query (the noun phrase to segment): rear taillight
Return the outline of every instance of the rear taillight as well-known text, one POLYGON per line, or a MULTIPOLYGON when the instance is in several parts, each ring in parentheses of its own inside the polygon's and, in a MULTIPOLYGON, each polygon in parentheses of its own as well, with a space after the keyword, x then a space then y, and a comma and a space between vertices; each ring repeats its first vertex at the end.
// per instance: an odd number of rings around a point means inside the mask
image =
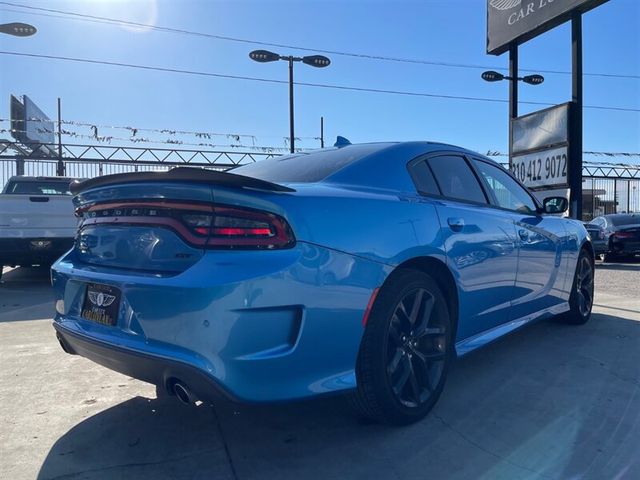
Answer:
POLYGON ((614 238, 617 239, 622 239, 631 238, 635 237, 635 234, 630 232, 617 232, 614 234, 614 238))
POLYGON ((237 249, 280 249, 292 247, 295 243, 295 238, 290 227, 284 218, 272 213, 247 208, 223 205, 195 204, 165 201, 151 201, 102 204, 95 205, 76 210, 76 214, 83 218, 81 227, 98 224, 147 225, 172 229, 184 239, 187 243, 206 248, 237 249))
POLYGON ((198 236, 206 237, 206 246, 213 248, 286 248, 293 245, 295 241, 290 228, 284 219, 271 213, 235 207, 215 206, 212 214, 192 213, 186 213, 182 215, 182 222, 198 236))

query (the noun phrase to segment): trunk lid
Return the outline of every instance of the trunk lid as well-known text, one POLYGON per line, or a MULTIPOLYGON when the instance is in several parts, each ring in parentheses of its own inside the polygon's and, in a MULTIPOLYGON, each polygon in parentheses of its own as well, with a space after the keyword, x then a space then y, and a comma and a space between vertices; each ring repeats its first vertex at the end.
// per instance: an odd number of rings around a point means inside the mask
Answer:
MULTIPOLYGON (((212 242, 213 234, 238 235, 248 232, 259 237, 265 237, 272 232, 266 228, 255 216, 264 214, 249 211, 245 218, 242 210, 238 219, 237 205, 248 204, 262 193, 293 191, 286 187, 243 176, 191 168, 178 168, 165 172, 146 172, 105 176, 74 184, 70 188, 76 195, 74 203, 82 221, 73 254, 76 260, 89 265, 134 271, 177 274, 186 270, 200 259, 208 248, 219 247, 219 243, 212 242), (220 225, 211 223, 225 218, 234 220, 229 224, 220 225), (215 202, 221 196, 223 205, 215 202)), ((246 236, 236 240, 236 248, 243 248, 247 242, 246 236)))
POLYGON ((617 229, 614 233, 614 237, 621 239, 637 241, 640 241, 640 225, 630 225, 628 226, 622 226, 617 229))

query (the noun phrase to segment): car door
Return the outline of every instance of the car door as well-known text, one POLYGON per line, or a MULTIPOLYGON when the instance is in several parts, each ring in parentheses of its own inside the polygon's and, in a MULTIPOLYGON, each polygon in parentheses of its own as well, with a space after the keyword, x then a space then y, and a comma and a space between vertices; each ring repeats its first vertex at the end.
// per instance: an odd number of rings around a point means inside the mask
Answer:
POLYGON ((487 197, 478 179, 465 158, 459 154, 439 154, 415 161, 410 167, 410 171, 419 191, 434 194, 435 205, 440 221, 441 240, 446 252, 447 262, 455 277, 459 294, 459 316, 457 340, 462 340, 497 326, 507 321, 516 278, 517 262, 516 232, 512 219, 504 212, 490 207, 487 197))
POLYGON ((491 196, 491 201, 495 207, 504 210, 513 220, 516 231, 519 250, 516 281, 510 316, 511 320, 523 319, 563 305, 567 300, 566 289, 568 258, 564 258, 563 254, 568 240, 564 218, 540 214, 536 203, 531 194, 512 177, 506 170, 491 162, 474 158, 473 164, 491 196))

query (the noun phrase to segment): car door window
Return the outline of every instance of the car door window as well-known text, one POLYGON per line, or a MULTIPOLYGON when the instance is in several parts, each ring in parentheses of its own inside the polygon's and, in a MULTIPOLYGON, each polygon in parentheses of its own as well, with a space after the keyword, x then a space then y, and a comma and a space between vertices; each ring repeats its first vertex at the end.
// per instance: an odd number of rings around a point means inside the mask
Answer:
POLYGON ((442 155, 428 159, 428 163, 435 177, 438 187, 444 196, 454 199, 479 203, 487 203, 487 199, 477 178, 463 157, 448 155, 442 155))
POLYGON ((422 194, 440 195, 441 194, 439 190, 434 177, 429 167, 424 160, 412 164, 409 166, 409 170, 417 191, 422 194))
POLYGON ((537 209, 534 201, 528 192, 521 186, 505 171, 501 168, 483 161, 473 160, 480 173, 493 193, 498 205, 503 208, 527 214, 535 214, 537 209))

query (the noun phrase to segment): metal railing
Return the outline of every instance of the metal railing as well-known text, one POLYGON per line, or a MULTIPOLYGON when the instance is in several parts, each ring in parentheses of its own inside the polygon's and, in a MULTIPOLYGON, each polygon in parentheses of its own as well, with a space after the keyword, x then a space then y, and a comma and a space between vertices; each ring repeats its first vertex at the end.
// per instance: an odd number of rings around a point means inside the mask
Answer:
POLYGON ((13 175, 48 176, 66 176, 80 178, 89 178, 106 174, 155 170, 160 171, 179 166, 189 166, 210 169, 223 170, 279 155, 269 151, 237 151, 195 150, 130 146, 63 144, 61 147, 57 145, 45 145, 33 150, 26 150, 23 144, 10 141, 0 141, 0 180, 2 186, 13 175), (52 156, 53 151, 61 151, 62 156, 52 156))
MULTIPOLYGON (((161 171, 177 166, 188 166, 218 170, 226 170, 236 166, 277 156, 282 153, 270 150, 256 151, 189 150, 180 148, 153 148, 145 146, 89 145, 75 144, 53 144, 38 148, 6 140, 0 140, 0 187, 13 175, 47 176, 64 175, 77 178, 89 178, 109 174, 142 171, 161 171)), ((609 163, 585 163, 583 170, 584 219, 588 220, 599 214, 621 212, 640 212, 640 165, 629 165, 609 163)))

